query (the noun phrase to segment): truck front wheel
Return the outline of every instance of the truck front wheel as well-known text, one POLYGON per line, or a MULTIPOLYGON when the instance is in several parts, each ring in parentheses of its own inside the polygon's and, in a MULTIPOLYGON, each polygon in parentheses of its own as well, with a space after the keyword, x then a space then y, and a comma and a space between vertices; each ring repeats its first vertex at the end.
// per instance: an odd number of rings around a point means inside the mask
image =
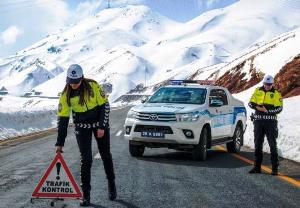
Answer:
POLYGON ((243 140, 243 136, 244 132, 243 131, 242 124, 238 123, 235 130, 234 135, 231 142, 226 143, 227 151, 231 153, 236 153, 240 152, 240 151, 242 144, 243 140))
POLYGON ((200 137, 199 142, 195 147, 193 151, 193 159, 196 160, 201 161, 205 161, 207 156, 207 148, 208 134, 208 130, 205 126, 202 130, 200 137))
POLYGON ((139 145, 135 144, 130 141, 129 142, 129 151, 131 156, 136 157, 142 157, 145 149, 145 146, 143 145, 139 145))

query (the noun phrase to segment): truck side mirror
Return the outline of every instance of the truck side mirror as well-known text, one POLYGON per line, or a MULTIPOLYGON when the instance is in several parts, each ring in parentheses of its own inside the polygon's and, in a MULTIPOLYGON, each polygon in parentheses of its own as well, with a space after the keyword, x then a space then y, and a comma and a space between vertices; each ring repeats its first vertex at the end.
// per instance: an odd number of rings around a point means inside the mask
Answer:
POLYGON ((145 103, 148 99, 148 97, 144 96, 143 98, 142 96, 141 103, 145 103))

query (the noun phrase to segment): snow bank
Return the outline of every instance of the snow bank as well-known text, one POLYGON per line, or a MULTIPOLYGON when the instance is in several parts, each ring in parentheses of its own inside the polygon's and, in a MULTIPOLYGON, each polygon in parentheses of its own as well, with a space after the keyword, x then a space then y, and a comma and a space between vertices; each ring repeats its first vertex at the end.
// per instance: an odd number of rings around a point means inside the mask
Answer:
POLYGON ((9 138, 28 134, 33 132, 37 132, 43 130, 54 127, 56 127, 56 121, 57 119, 56 112, 58 100, 56 99, 28 98, 24 98, 9 96, 0 97, 0 140, 3 140, 9 138))
POLYGON ((19 111, 8 113, 6 113, 0 112, 0 140, 6 139, 9 138, 28 134, 33 132, 37 132, 43 130, 53 127, 56 127, 56 111, 54 110, 50 110, 46 111, 19 111))

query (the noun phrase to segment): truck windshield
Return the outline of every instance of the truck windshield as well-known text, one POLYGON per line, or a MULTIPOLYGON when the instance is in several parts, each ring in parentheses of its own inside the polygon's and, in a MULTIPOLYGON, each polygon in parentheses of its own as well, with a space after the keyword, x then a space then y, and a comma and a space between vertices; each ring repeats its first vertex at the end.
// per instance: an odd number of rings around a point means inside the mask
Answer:
POLYGON ((179 88, 173 87, 163 87, 158 90, 148 101, 148 103, 173 103, 194 104, 204 104, 205 102, 207 90, 202 88, 195 88, 177 87, 179 88))

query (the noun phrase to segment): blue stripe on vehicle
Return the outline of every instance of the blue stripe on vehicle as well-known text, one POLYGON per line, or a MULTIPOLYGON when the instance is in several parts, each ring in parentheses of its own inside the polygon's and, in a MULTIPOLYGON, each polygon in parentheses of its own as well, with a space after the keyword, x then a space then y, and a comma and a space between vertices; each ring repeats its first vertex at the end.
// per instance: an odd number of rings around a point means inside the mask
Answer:
POLYGON ((207 110, 203 110, 205 111, 202 111, 198 114, 203 115, 209 115, 211 117, 212 114, 207 110))
POLYGON ((220 127, 226 125, 231 125, 233 123, 234 117, 233 113, 227 113, 229 114, 214 115, 212 118, 212 126, 215 127, 220 127))
POLYGON ((234 114, 233 125, 235 123, 237 115, 240 113, 244 113, 244 116, 247 117, 247 112, 245 107, 234 107, 234 114))
POLYGON ((207 110, 200 112, 200 115, 207 115, 212 118, 212 127, 220 127, 226 125, 231 125, 235 123, 236 122, 236 118, 238 114, 243 113, 244 113, 245 116, 247 116, 246 108, 244 107, 234 107, 234 112, 232 113, 217 115, 212 114, 207 110))

